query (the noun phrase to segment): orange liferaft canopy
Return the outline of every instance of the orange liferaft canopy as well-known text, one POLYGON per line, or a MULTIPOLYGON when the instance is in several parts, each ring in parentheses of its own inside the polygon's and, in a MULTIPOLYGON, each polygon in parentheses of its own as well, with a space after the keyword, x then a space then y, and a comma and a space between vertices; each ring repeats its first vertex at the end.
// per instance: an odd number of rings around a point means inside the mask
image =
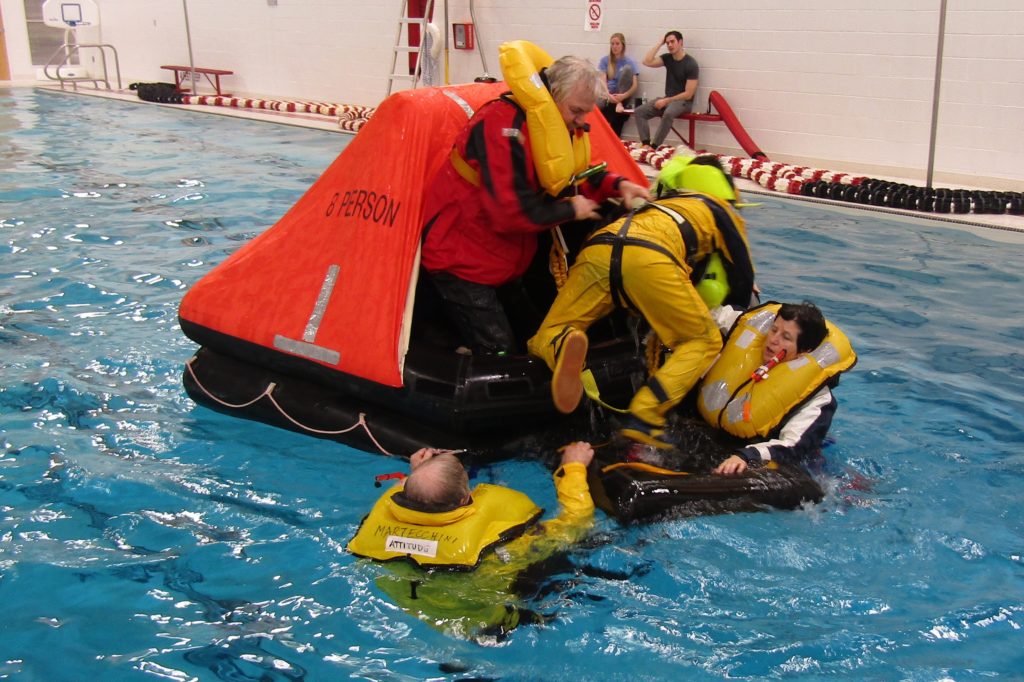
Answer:
MULTIPOLYGON (((426 184, 448 157, 454 139, 476 109, 508 89, 503 82, 406 90, 389 97, 306 194, 274 225, 226 259, 187 291, 178 310, 183 326, 191 337, 226 354, 239 355, 252 347, 314 362, 329 372, 339 372, 393 387, 402 387, 403 364, 408 345, 423 220, 422 209, 426 184)), ((590 116, 593 162, 607 161, 611 169, 643 184, 647 180, 597 111, 590 116)))

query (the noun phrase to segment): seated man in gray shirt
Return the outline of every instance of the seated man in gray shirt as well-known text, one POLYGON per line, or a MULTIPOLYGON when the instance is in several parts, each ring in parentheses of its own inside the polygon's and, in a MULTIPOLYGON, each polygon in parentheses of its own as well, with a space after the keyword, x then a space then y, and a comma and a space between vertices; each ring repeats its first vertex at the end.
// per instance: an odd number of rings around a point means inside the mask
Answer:
POLYGON ((699 66, 693 57, 685 53, 682 34, 678 31, 669 31, 659 42, 648 51, 643 60, 644 65, 651 68, 666 68, 665 97, 650 100, 636 109, 634 113, 638 134, 642 143, 655 148, 663 144, 672 127, 674 119, 681 114, 691 112, 698 84, 699 66), (661 121, 655 136, 651 138, 649 120, 660 115, 661 121), (666 46, 668 52, 655 56, 662 45, 666 46))

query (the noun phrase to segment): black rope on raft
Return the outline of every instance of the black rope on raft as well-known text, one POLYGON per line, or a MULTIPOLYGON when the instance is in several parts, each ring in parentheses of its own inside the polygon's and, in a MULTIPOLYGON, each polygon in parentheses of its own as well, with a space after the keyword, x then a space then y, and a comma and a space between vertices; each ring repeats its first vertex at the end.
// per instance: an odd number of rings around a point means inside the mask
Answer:
POLYGON ((356 422, 347 428, 336 430, 327 430, 317 429, 304 424, 291 416, 277 400, 273 393, 277 385, 271 381, 260 393, 250 400, 240 403, 230 403, 220 398, 207 389, 199 379, 193 366, 195 358, 191 358, 185 365, 186 370, 196 386, 212 401, 226 408, 233 409, 243 409, 252 405, 264 398, 270 402, 282 417, 303 431, 322 436, 335 436, 350 432, 358 428, 362 428, 370 440, 382 454, 390 456, 397 456, 383 447, 371 431, 365 414, 361 412, 356 422))

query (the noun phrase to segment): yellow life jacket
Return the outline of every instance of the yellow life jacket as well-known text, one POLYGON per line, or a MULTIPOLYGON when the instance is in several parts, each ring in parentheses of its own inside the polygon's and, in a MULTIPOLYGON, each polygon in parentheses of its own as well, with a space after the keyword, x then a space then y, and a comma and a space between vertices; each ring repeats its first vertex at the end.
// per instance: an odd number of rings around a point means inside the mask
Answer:
POLYGON ((767 437, 786 417, 795 408, 832 378, 849 369, 856 363, 856 356, 846 335, 830 322, 826 321, 827 336, 818 347, 774 367, 764 381, 754 382, 750 376, 763 364, 763 347, 781 305, 770 303, 747 312, 739 318, 725 343, 720 356, 703 379, 698 397, 698 409, 706 422, 740 438, 767 437))
POLYGON ((435 513, 419 511, 402 506, 391 498, 404 489, 400 484, 380 497, 347 547, 354 554, 382 561, 406 558, 423 567, 474 568, 487 549, 519 535, 544 513, 525 494, 502 486, 479 484, 473 491, 471 504, 446 512, 435 513))
POLYGON ((581 130, 571 135, 550 93, 540 77, 540 71, 555 61, 543 49, 527 41, 519 40, 503 43, 499 48, 499 60, 503 78, 511 90, 513 98, 525 112, 532 155, 539 182, 550 195, 557 196, 569 185, 573 177, 587 168, 590 161, 590 147, 589 136, 581 130))

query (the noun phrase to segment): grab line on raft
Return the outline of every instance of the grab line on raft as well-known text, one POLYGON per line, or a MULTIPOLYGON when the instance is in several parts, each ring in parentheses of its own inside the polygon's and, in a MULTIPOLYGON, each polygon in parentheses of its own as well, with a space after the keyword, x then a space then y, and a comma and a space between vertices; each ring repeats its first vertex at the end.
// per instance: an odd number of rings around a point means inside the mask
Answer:
POLYGON ((250 401, 236 404, 230 403, 216 396, 203 385, 196 374, 193 367, 194 357, 186 363, 186 369, 198 388, 211 400, 225 407, 233 409, 239 409, 251 406, 261 399, 266 397, 282 416, 300 429, 312 433, 325 436, 334 436, 350 432, 361 426, 368 437, 381 453, 388 456, 398 456, 384 448, 372 433, 366 421, 366 414, 360 411, 358 421, 348 428, 329 431, 310 427, 300 422, 287 413, 273 395, 273 391, 276 387, 276 382, 270 382, 262 392, 250 401))

